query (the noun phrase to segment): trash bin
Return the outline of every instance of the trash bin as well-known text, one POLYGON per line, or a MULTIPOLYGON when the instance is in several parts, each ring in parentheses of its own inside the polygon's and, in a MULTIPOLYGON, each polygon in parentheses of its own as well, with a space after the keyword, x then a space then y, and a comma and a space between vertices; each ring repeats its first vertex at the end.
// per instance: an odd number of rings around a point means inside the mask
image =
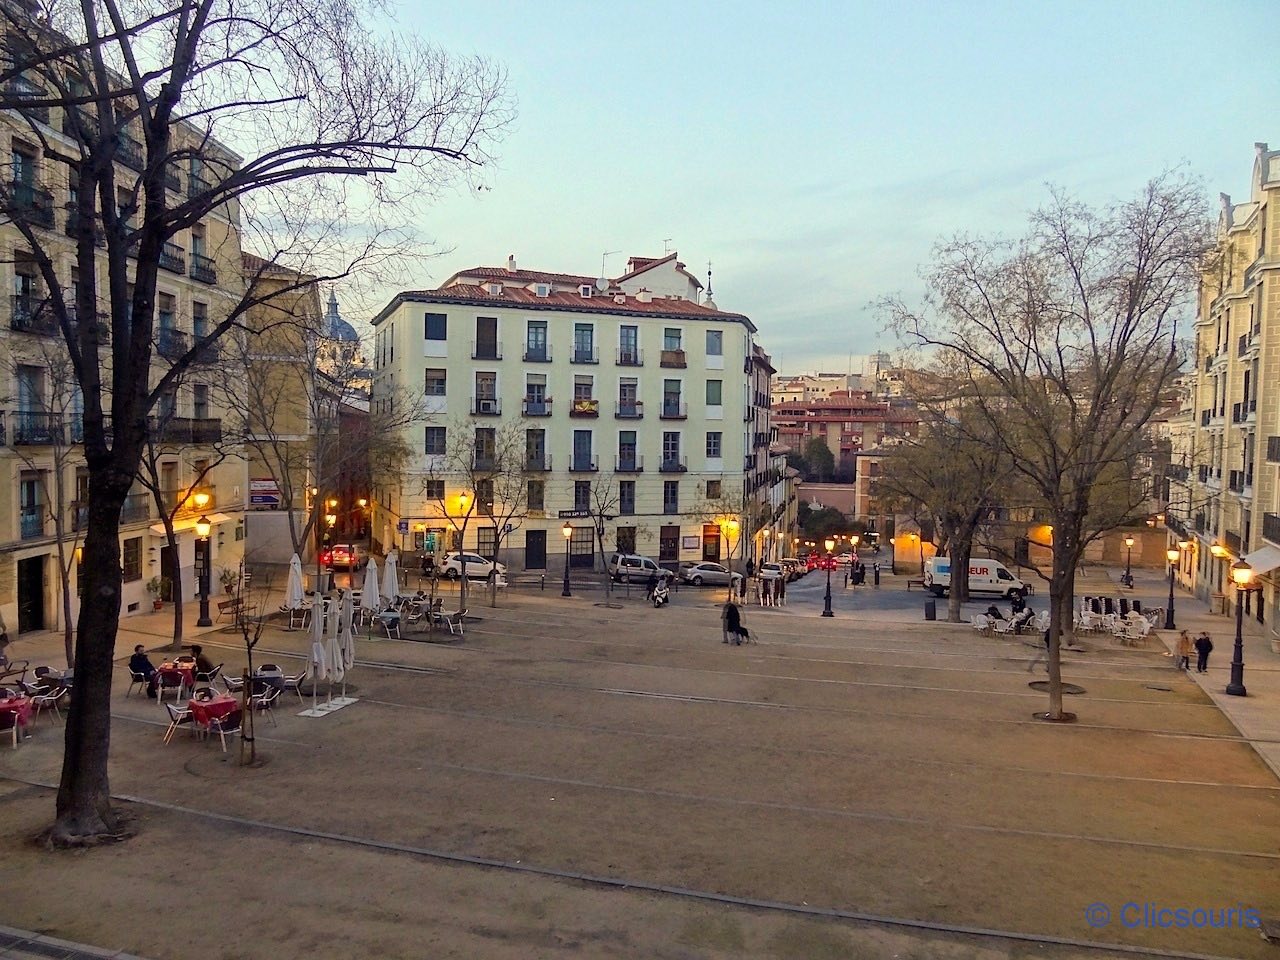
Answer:
POLYGON ((1215 592, 1211 594, 1210 605, 1210 612, 1221 615, 1225 615, 1227 611, 1226 593, 1219 593, 1215 592))
POLYGON ((924 611, 925 620, 930 621, 936 621, 936 602, 934 599, 930 599, 925 602, 924 611))

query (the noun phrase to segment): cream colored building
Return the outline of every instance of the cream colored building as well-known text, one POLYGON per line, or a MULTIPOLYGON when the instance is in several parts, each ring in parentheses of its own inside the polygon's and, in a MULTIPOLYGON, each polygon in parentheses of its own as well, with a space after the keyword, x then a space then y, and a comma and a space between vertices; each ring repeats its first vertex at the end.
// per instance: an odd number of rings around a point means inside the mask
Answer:
MULTIPOLYGON (((410 549, 452 549, 474 478, 444 462, 461 437, 481 458, 501 431, 521 431, 526 503, 502 544, 501 559, 514 570, 563 570, 566 547, 561 525, 571 523, 570 565, 586 567, 594 563, 593 517, 605 513, 605 549, 639 552, 670 566, 689 560, 742 558, 749 519, 734 512, 767 473, 755 435, 768 427, 757 411, 768 406, 767 388, 753 390, 748 378, 756 328, 747 316, 720 310, 674 254, 661 258, 631 258, 626 274, 612 279, 521 269, 515 263, 460 271, 435 290, 402 292, 375 318, 373 407, 400 390, 425 391, 429 421, 408 426, 404 433, 416 456, 400 477, 375 477, 377 538, 410 549)), ((490 556, 497 524, 477 510, 466 531, 465 548, 490 556)))
MULTIPOLYGON (((78 286, 69 201, 77 185, 48 153, 76 154, 77 146, 62 108, 0 113, 0 139, 10 163, 0 234, 9 293, 7 322, 0 325, 0 382, 4 383, 0 437, 0 615, 10 633, 60 628, 62 605, 55 513, 62 519, 64 556, 71 558, 71 617, 79 615, 74 559, 83 535, 87 478, 81 446, 81 404, 67 365, 66 349, 30 245, 14 224, 18 218, 35 227, 40 249, 52 259, 67 296, 78 286)), ((123 614, 151 609, 145 583, 155 576, 181 577, 187 599, 195 595, 193 522, 203 511, 215 522, 211 539, 214 574, 222 566, 238 567, 241 554, 244 467, 236 456, 223 460, 194 487, 203 465, 213 462, 212 445, 222 441, 222 421, 214 387, 221 379, 218 353, 210 352, 161 403, 152 421, 166 511, 176 513, 177 550, 170 550, 153 496, 137 484, 123 508, 120 537, 124 571, 123 614), (194 494, 203 493, 198 509, 194 494)), ((242 296, 238 207, 230 205, 184 232, 160 254, 155 349, 157 372, 191 347, 242 296)), ((165 174, 170 204, 179 204, 209 176, 198 158, 165 174)), ((142 169, 142 145, 125 134, 118 158, 117 179, 124 185, 142 169)), ((198 152, 234 168, 238 159, 215 144, 204 142, 198 152)), ((98 363, 109 372, 110 347, 102 344, 98 363)), ((99 277, 106 277, 105 252, 99 255, 99 277)))
POLYGON ((1169 471, 1179 478, 1185 465, 1187 478, 1171 486, 1167 518, 1171 544, 1187 543, 1179 565, 1182 578, 1204 600, 1225 594, 1227 610, 1235 600, 1228 567, 1242 556, 1261 574, 1261 603, 1256 593, 1246 603, 1246 612, 1269 627, 1274 637, 1280 612, 1277 579, 1280 575, 1280 282, 1280 154, 1261 143, 1256 145, 1249 200, 1237 204, 1223 194, 1215 255, 1206 261, 1195 325, 1196 345, 1194 381, 1186 383, 1185 406, 1190 408, 1191 425, 1171 423, 1171 442, 1186 462, 1173 461, 1169 471))

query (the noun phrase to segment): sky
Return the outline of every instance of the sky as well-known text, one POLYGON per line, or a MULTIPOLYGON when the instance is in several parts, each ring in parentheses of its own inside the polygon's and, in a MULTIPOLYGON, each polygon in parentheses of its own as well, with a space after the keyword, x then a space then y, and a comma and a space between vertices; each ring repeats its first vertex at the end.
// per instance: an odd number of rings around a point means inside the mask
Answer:
POLYGON ((1207 197, 1247 196, 1256 140, 1280 146, 1280 69, 1257 48, 1258 29, 1275 16, 1271 0, 973 3, 554 3, 408 4, 392 8, 399 23, 449 51, 488 57, 506 66, 518 113, 480 190, 456 190, 426 210, 418 231, 440 254, 415 268, 409 287, 431 288, 466 266, 504 264, 511 253, 523 267, 595 275, 602 269, 617 277, 630 255, 661 256, 667 244, 702 279, 711 260, 718 307, 750 315, 781 373, 847 368, 848 357, 896 347, 872 304, 888 293, 915 297, 934 242, 956 234, 1017 234, 1052 183, 1093 204, 1130 196, 1155 174, 1182 163, 1203 180, 1207 197))

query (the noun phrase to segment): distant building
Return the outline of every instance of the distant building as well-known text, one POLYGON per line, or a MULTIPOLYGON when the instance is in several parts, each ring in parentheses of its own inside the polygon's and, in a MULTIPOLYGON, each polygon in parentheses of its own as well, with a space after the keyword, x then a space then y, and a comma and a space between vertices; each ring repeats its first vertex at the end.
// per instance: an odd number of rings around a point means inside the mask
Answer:
POLYGON ((898 399, 878 398, 869 392, 836 391, 823 399, 804 403, 793 402, 776 405, 772 412, 780 443, 801 455, 811 439, 822 439, 831 451, 835 461, 836 472, 850 482, 856 477, 856 455, 916 434, 920 419, 912 403, 898 399))

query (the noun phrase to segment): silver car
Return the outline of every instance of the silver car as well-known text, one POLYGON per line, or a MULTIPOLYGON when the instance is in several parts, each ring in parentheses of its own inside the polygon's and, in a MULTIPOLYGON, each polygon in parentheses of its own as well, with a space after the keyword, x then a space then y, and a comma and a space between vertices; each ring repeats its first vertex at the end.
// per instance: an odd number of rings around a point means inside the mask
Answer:
POLYGON ((683 580, 696 586, 704 584, 727 585, 732 581, 735 585, 742 579, 742 575, 736 572, 731 572, 721 564, 713 562, 702 562, 681 566, 680 575, 683 580))

